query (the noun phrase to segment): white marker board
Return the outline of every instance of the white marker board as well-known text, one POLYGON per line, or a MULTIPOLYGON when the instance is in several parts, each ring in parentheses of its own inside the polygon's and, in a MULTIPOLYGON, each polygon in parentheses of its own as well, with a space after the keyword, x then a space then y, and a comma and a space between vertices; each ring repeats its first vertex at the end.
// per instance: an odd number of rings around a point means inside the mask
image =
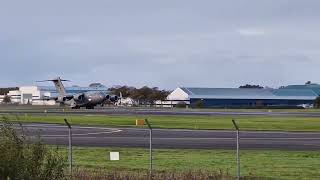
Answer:
POLYGON ((119 152, 110 152, 110 160, 113 161, 118 161, 120 159, 120 155, 119 152))

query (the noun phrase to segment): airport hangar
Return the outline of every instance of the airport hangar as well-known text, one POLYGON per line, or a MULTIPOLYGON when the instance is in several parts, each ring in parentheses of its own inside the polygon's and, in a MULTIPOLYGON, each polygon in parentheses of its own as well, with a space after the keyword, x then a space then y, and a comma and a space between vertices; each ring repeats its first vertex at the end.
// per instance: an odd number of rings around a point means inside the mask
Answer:
POLYGON ((243 107, 298 107, 296 106, 305 107, 311 107, 315 100, 320 94, 320 85, 316 84, 308 84, 306 85, 291 85, 277 89, 265 88, 261 89, 255 88, 206 88, 184 87, 180 87, 176 89, 167 97, 167 101, 162 102, 162 106, 175 106, 178 104, 186 104, 187 106, 196 107, 200 101, 202 107, 208 108, 243 107))

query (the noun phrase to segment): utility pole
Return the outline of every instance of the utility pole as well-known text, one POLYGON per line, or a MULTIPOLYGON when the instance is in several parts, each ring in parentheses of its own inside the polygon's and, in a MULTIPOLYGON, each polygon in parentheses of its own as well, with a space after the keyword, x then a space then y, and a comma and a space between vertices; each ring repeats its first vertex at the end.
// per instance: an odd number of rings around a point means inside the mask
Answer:
POLYGON ((236 154, 237 158, 237 180, 240 180, 240 161, 239 146, 239 128, 234 119, 232 119, 232 122, 236 130, 237 142, 236 141, 237 145, 237 154, 236 152, 237 156, 236 154))
POLYGON ((151 125, 148 120, 149 119, 145 119, 146 124, 148 125, 149 131, 149 136, 150 134, 149 139, 149 150, 150 158, 149 156, 150 164, 149 170, 150 172, 150 177, 152 180, 153 166, 153 162, 152 147, 152 129, 151 125))
POLYGON ((72 160, 73 162, 72 153, 72 130, 71 126, 67 120, 68 119, 64 119, 65 122, 69 129, 69 151, 68 155, 69 165, 70 176, 72 177, 72 160))

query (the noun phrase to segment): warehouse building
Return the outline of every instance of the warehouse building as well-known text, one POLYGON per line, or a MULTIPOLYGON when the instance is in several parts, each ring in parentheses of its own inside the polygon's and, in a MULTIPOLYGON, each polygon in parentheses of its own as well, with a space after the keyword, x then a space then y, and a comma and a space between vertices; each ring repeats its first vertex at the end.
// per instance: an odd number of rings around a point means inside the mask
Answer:
MULTIPOLYGON (((23 86, 18 89, 19 90, 13 90, 6 94, 11 97, 9 98, 11 99, 11 103, 16 104, 23 104, 42 105, 55 105, 56 102, 53 100, 42 100, 49 97, 56 97, 59 95, 55 87, 51 86, 23 86)), ((88 91, 107 91, 107 87, 81 87, 75 86, 77 87, 66 87, 66 92, 67 94, 71 94, 82 93, 88 91)), ((0 95, 0 103, 3 101, 4 95, 0 95)))
POLYGON ((173 106, 178 104, 183 103, 192 107, 218 107, 222 108, 227 107, 284 107, 293 107, 309 105, 313 104, 314 100, 320 95, 320 85, 316 84, 312 84, 308 85, 296 85, 288 86, 277 89, 272 89, 244 88, 206 88, 184 87, 180 87, 174 90, 167 98, 167 102, 173 105, 173 106))

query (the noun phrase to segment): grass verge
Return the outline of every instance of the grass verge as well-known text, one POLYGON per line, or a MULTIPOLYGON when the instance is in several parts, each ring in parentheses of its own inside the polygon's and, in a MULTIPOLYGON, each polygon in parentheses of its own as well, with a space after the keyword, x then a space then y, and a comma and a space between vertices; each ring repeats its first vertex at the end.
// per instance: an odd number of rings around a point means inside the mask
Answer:
MULTIPOLYGON (((320 153, 315 151, 290 151, 268 150, 262 151, 246 150, 241 152, 241 172, 242 176, 264 177, 278 179, 317 179, 320 175, 320 153)), ((232 175, 235 175, 236 169, 235 152, 230 150, 190 150, 176 149, 172 150, 166 149, 156 149, 154 152, 154 169, 157 171, 176 171, 180 172, 201 170, 210 172, 217 171, 227 172, 232 175)), ((99 169, 123 171, 148 171, 149 159, 148 149, 124 148, 84 148, 76 147, 74 150, 74 163, 78 168, 93 169, 99 169), (108 156, 111 151, 120 151, 120 161, 110 161, 108 156)), ((60 150, 67 154, 65 146, 60 150)))
MULTIPOLYGON (((141 119, 148 118, 154 128, 167 128, 190 129, 223 129, 225 130, 234 129, 231 120, 233 118, 237 120, 241 129, 244 130, 257 130, 280 131, 320 131, 320 117, 298 117, 252 116, 203 116, 133 116, 135 115, 122 116, 82 116, 70 115, 65 117, 73 124, 81 125, 102 126, 127 127, 135 127, 135 119, 141 119)), ((58 123, 64 124, 64 116, 29 116, 31 115, 18 116, 8 115, 7 117, 12 120, 16 120, 22 122, 58 123)))

